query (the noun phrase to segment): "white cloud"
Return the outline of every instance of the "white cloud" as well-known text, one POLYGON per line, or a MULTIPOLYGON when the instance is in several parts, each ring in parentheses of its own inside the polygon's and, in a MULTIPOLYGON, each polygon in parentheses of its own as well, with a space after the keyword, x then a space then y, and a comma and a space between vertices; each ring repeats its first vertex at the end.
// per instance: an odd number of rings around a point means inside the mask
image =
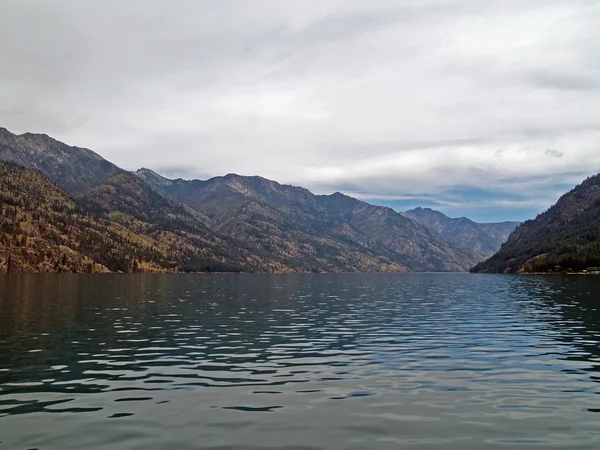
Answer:
POLYGON ((470 198, 449 198, 452 186, 467 186, 506 194, 507 200, 497 206, 508 210, 517 203, 547 205, 542 193, 554 192, 553 186, 574 183, 600 169, 600 127, 596 119, 600 110, 599 5, 596 1, 533 0, 525 4, 512 0, 480 2, 474 0, 384 1, 171 1, 38 1, 35 8, 26 2, 6 0, 0 20, 0 125, 16 132, 43 132, 74 145, 86 146, 129 170, 144 165, 172 175, 207 177, 226 173, 257 174, 284 182, 304 185, 318 192, 347 191, 369 198, 436 196, 440 202, 470 204, 470 198))

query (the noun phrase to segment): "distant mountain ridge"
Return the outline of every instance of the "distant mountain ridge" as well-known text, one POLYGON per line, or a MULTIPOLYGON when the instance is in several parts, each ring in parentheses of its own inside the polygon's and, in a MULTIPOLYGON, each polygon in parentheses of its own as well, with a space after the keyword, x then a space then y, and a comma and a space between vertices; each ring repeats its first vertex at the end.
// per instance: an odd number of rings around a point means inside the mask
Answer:
POLYGON ((477 223, 465 217, 457 218, 451 218, 438 211, 428 208, 417 208, 402 213, 403 215, 412 219, 428 227, 450 241, 456 243, 477 253, 482 260, 489 257, 498 251, 503 243, 507 240, 510 233, 514 231, 520 223, 508 221, 497 223, 477 223))
POLYGON ((33 180, 31 187, 16 183, 5 194, 2 211, 8 215, 0 234, 7 238, 0 244, 0 254, 8 255, 9 268, 14 271, 81 271, 91 260, 99 270, 120 271, 151 271, 351 272, 465 271, 479 260, 476 254, 445 239, 438 234, 389 208, 374 206, 339 193, 321 196, 313 194, 305 188, 284 185, 259 177, 245 177, 232 174, 207 180, 170 180, 146 169, 133 173, 125 171, 88 149, 71 147, 45 135, 28 133, 17 136, 0 127, 0 160, 10 165, 3 167, 5 179, 33 180), (28 256, 33 244, 51 249, 39 264, 28 256), (49 219, 55 232, 49 235, 35 229, 49 219), (79 263, 61 264, 69 251, 79 263), (48 198, 34 190, 43 186, 50 193, 48 198), (25 229, 14 221, 27 217, 25 229), (72 220, 66 212, 72 214, 83 219, 72 220), (47 188, 55 183, 59 191, 47 188), (52 199, 61 197, 57 205, 52 199))
POLYGON ((546 272, 572 270, 577 271, 592 267, 600 267, 600 174, 589 178, 559 198, 556 204, 532 220, 526 221, 511 234, 508 240, 495 255, 472 268, 472 272, 502 273, 529 272, 546 272))
POLYGON ((266 251, 270 258, 278 259, 282 255, 302 260, 306 258, 319 266, 325 262, 314 260, 314 256, 320 252, 336 254, 334 243, 339 243, 367 254, 382 255, 390 262, 400 264, 408 270, 425 271, 450 271, 462 270, 466 261, 477 261, 477 257, 470 251, 449 243, 435 233, 387 207, 374 206, 339 193, 328 195, 314 195, 305 188, 280 184, 260 177, 248 177, 231 174, 206 180, 170 180, 144 168, 137 171, 137 175, 157 190, 190 206, 208 217, 217 232, 241 241, 256 251, 266 251))

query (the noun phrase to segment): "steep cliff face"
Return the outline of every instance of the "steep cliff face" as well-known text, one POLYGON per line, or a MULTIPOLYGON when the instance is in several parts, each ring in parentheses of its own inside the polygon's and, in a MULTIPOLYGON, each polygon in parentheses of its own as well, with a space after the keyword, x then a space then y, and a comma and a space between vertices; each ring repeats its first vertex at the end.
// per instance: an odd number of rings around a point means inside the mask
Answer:
POLYGON ((451 218, 438 211, 428 208, 417 208, 402 213, 403 215, 412 219, 428 227, 450 241, 455 243, 476 253, 481 260, 488 258, 499 250, 501 245, 507 240, 510 233, 516 229, 521 222, 477 223, 465 217, 457 218, 451 218))
POLYGON ((498 253, 473 268, 472 272, 543 272, 572 269, 581 270, 591 266, 600 267, 600 174, 589 178, 559 199, 556 204, 532 220, 525 222, 514 231, 498 253))

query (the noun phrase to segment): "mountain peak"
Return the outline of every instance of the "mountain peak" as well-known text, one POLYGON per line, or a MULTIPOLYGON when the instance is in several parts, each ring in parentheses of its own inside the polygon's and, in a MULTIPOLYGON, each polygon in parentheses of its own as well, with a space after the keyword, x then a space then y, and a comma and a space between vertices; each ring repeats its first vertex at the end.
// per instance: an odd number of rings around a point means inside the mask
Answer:
MULTIPOLYGON (((324 199, 327 199, 331 202, 333 202, 338 205, 346 207, 355 204, 359 202, 359 200, 347 195, 337 191, 329 195, 318 196, 324 199)), ((379 208, 384 208, 383 206, 379 208)))
POLYGON ((338 191, 335 192, 331 194, 332 197, 336 197, 351 198, 345 194, 342 193, 338 191))
POLYGON ((7 129, 3 127, 0 127, 0 141, 9 142, 7 141, 12 141, 19 138, 18 137, 18 136, 14 134, 7 129))
POLYGON ((79 149, 93 154, 97 159, 104 159, 98 155, 90 150, 64 144, 64 143, 44 133, 36 133, 26 132, 16 137, 28 141, 32 141, 38 144, 59 148, 63 151, 70 151, 75 149, 79 149))
POLYGON ((37 137, 45 139, 50 139, 50 140, 58 142, 57 140, 44 133, 36 133, 26 132, 19 135, 21 137, 33 138, 37 137))
MULTIPOLYGON (((280 184, 275 181, 256 175, 241 175, 234 173, 229 173, 222 177, 227 180, 234 180, 242 182, 245 181, 249 181, 261 183, 270 183, 280 184)), ((218 178, 220 177, 215 177, 218 178)))
POLYGON ((167 186, 171 185, 173 181, 167 178, 162 176, 150 169, 143 167, 134 172, 136 173, 134 174, 151 185, 154 184, 156 185, 167 186))
POLYGON ((80 193, 122 170, 103 158, 99 155, 90 150, 65 144, 45 134, 26 133, 19 135, 15 135, 4 129, 0 129, 0 137, 4 144, 0 150, 0 160, 10 161, 42 172, 64 189, 72 193, 80 193))

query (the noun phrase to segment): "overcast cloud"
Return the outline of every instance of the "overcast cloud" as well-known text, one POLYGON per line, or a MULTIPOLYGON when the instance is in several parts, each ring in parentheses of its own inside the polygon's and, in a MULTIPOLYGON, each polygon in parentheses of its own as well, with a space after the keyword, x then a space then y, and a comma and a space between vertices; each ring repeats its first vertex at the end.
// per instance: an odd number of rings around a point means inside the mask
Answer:
POLYGON ((146 166, 171 177, 204 178, 233 172, 302 185, 318 193, 339 191, 402 209, 415 205, 432 206, 451 215, 465 215, 480 220, 527 219, 554 203, 561 193, 600 170, 600 8, 598 0, 433 0, 353 1, 349 0, 195 1, 3 0, 0 19, 0 125, 14 132, 42 132, 73 145, 88 147, 127 170, 146 166))

